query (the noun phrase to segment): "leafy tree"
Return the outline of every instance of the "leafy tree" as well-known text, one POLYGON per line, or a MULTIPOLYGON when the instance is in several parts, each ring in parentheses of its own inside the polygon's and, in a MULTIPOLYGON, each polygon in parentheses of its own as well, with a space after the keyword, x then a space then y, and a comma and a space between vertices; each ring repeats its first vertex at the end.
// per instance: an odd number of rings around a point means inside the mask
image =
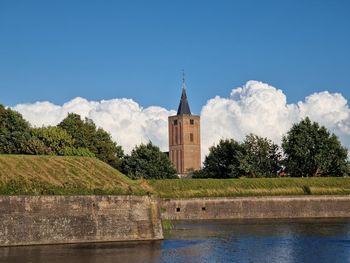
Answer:
MULTIPOLYGON (((93 121, 87 118, 85 120, 82 120, 80 115, 73 113, 69 113, 67 117, 60 123, 57 126, 63 129, 74 138, 75 142, 74 143, 75 147, 81 147, 91 149, 95 148, 94 145, 94 135, 96 131, 96 126, 93 122, 93 121)), ((95 149, 92 151, 94 152, 97 150, 95 149)))
POLYGON ((95 151, 94 152, 98 158, 116 168, 120 168, 121 163, 121 159, 124 155, 123 151, 121 147, 122 146, 117 146, 115 142, 112 141, 110 134, 105 131, 101 128, 99 128, 98 130, 97 128, 94 138, 94 147, 95 151))
POLYGON ((246 135, 246 137, 242 145, 244 149, 244 157, 240 160, 241 166, 249 177, 274 177, 277 175, 276 173, 279 167, 279 163, 281 159, 281 155, 279 151, 279 147, 270 140, 253 134, 246 135))
POLYGON ((0 105, 0 153, 7 154, 20 154, 27 153, 27 149, 28 143, 31 137, 30 132, 30 126, 28 122, 24 120, 21 114, 10 109, 6 109, 4 106, 0 105))
POLYGON ((121 160, 124 154, 122 148, 112 141, 110 134, 100 128, 97 128, 93 121, 87 118, 84 120, 81 119, 80 115, 71 113, 57 126, 67 131, 67 133, 71 135, 74 140, 74 148, 87 148, 91 152, 99 159, 105 162, 118 169, 120 168, 121 160))
POLYGON ((155 179, 176 178, 176 170, 173 166, 166 154, 160 151, 159 147, 155 146, 150 142, 147 144, 142 144, 134 148, 129 156, 126 156, 123 163, 123 167, 122 171, 129 177, 133 179, 143 178, 146 179, 155 179))
POLYGON ((33 136, 29 139, 29 140, 27 144, 26 151, 26 153, 34 155, 54 155, 54 154, 48 146, 41 140, 33 136))
POLYGON ((315 122, 311 122, 308 117, 297 124, 294 124, 282 141, 282 147, 286 156, 285 161, 288 173, 292 176, 341 176, 345 175, 347 171, 347 149, 342 146, 336 135, 332 134, 324 127, 315 122))
MULTIPOLYGON (((36 142, 35 138, 41 141, 46 147, 46 150, 44 147, 42 153, 35 153, 38 154, 45 154, 60 155, 64 155, 65 149, 65 148, 69 147, 73 147, 74 143, 74 141, 71 135, 69 134, 63 129, 59 127, 44 127, 40 128, 36 128, 32 129, 32 133, 33 137, 32 141, 36 142)), ((39 147, 43 147, 40 145, 39 143, 39 147)))
POLYGON ((219 144, 210 148, 208 156, 205 157, 204 166, 202 173, 198 175, 201 177, 216 178, 237 178, 243 175, 245 175, 245 171, 241 168, 240 161, 244 155, 244 149, 242 145, 238 142, 232 139, 227 139, 225 140, 220 140, 219 144))

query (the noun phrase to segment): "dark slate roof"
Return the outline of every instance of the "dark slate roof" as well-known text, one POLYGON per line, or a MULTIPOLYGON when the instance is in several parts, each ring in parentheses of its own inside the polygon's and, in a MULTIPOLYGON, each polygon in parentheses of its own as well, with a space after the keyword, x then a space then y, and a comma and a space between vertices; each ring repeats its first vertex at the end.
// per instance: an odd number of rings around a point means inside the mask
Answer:
POLYGON ((184 85, 183 85, 182 89, 182 93, 180 103, 178 108, 177 115, 182 115, 186 114, 191 115, 190 107, 189 106, 186 93, 186 89, 184 85))

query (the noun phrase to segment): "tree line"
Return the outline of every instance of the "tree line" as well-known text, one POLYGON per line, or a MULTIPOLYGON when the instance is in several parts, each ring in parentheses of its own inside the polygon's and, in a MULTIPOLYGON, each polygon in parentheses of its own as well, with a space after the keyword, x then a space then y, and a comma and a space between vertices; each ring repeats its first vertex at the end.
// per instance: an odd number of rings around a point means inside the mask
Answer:
POLYGON ((73 113, 69 113, 65 119, 60 122, 57 126, 53 126, 37 128, 31 127, 29 123, 23 118, 21 114, 9 108, 0 105, 0 154, 18 154, 41 155, 76 156, 96 157, 122 172, 131 178, 135 179, 140 178, 151 179, 176 178, 176 171, 165 153, 161 152, 159 148, 150 142, 145 145, 141 144, 133 149, 130 155, 125 155, 121 146, 112 140, 111 135, 101 128, 98 128, 91 119, 86 118, 82 119, 80 115, 73 113))
MULTIPOLYGON (((350 174, 350 167, 347 157, 347 149, 342 146, 338 138, 324 127, 315 122, 311 122, 308 117, 294 125, 283 137, 281 147, 270 140, 253 134, 248 134, 242 143, 232 139, 221 140, 218 144, 209 148, 209 153, 206 157, 202 169, 191 173, 193 178, 226 178, 253 177, 275 177, 285 175, 296 177, 306 176, 310 177, 319 176, 344 176, 350 174)), ((125 155, 121 146, 116 144, 109 133, 98 127, 88 118, 82 119, 80 115, 71 113, 56 126, 34 128, 17 112, 0 105, 0 154, 21 154, 44 155, 79 156, 95 157, 107 163, 133 179, 143 178, 150 179, 176 178, 176 171, 166 154, 151 142, 136 146, 129 155, 125 155)))
POLYGON ((252 134, 247 135, 243 142, 239 142, 232 139, 220 140, 219 144, 209 148, 209 153, 205 158, 203 169, 193 173, 193 177, 198 178, 238 178, 243 176, 253 178, 287 176, 295 177, 346 176, 350 175, 350 165, 347 157, 348 152, 346 148, 342 146, 337 136, 331 133, 324 127, 306 117, 305 119, 293 125, 286 135, 283 136, 281 147, 280 147, 268 139, 252 134))

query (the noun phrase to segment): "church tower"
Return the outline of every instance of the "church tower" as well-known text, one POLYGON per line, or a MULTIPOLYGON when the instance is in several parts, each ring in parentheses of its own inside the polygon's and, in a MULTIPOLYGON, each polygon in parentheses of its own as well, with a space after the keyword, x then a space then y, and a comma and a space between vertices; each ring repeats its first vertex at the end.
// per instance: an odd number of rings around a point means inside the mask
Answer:
POLYGON ((201 158, 200 154, 201 150, 200 133, 200 116, 192 115, 190 109, 186 93, 186 87, 184 78, 183 76, 182 87, 182 93, 177 113, 175 116, 169 116, 168 120, 169 140, 169 156, 179 175, 187 175, 190 171, 199 170, 201 166, 201 158))

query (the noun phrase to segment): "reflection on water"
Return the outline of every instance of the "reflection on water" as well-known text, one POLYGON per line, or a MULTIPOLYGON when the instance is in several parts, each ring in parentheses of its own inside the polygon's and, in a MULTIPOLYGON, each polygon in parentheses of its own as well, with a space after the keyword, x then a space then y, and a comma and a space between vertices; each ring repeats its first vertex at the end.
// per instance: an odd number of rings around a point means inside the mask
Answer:
POLYGON ((318 219, 310 220, 263 220, 221 221, 176 222, 174 230, 167 234, 165 241, 147 242, 107 243, 71 245, 0 248, 0 262, 33 262, 37 263, 46 262, 54 263, 62 262, 67 263, 126 262, 242 262, 269 262, 288 263, 292 262, 343 263, 350 262, 350 219, 324 220, 318 219))

